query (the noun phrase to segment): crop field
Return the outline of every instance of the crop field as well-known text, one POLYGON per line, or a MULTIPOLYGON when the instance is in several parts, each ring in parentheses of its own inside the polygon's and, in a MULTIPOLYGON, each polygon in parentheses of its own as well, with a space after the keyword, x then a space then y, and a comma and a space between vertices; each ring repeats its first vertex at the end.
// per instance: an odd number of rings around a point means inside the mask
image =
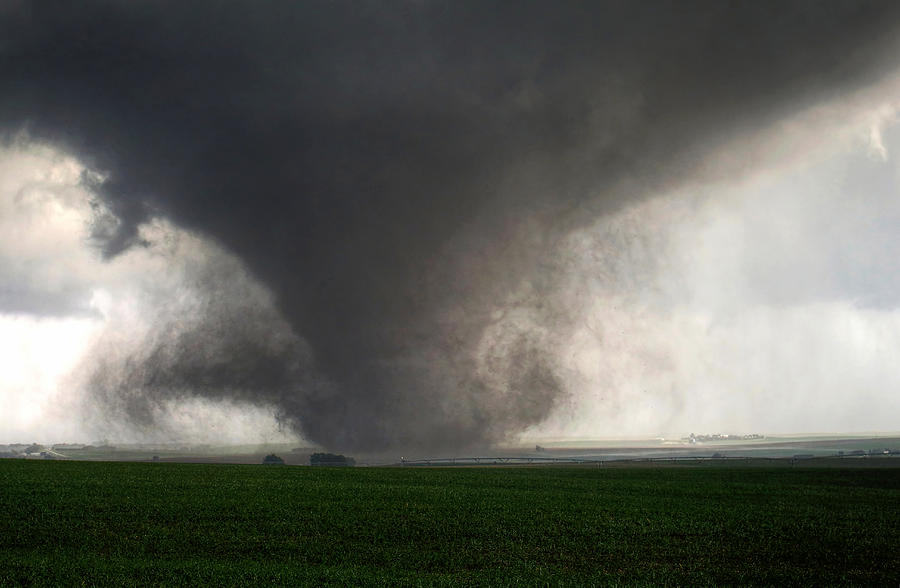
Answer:
POLYGON ((0 459, 0 585, 40 584, 141 585, 152 583, 395 585, 625 584, 630 585, 897 585, 900 580, 900 468, 625 467, 417 468, 329 468, 153 463, 58 462, 0 459))

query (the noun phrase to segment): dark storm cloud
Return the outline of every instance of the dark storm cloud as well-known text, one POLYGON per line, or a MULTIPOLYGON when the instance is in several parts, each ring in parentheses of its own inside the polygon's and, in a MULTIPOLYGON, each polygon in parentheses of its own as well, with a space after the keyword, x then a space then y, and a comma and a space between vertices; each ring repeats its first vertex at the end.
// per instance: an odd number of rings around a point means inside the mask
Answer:
MULTIPOLYGON (((873 80, 889 66, 900 6, 891 2, 717 2, 508 2, 327 2, 279 3, 155 2, 13 3, 0 10, 0 123, 4 129, 63 147, 108 179, 96 189, 120 221, 104 233, 104 252, 109 257, 139 243, 137 226, 156 215, 209 235, 237 254, 276 295, 278 307, 311 352, 264 351, 266 334, 245 326, 253 315, 201 323, 194 334, 159 340, 125 385, 100 385, 104 399, 192 393, 215 398, 244 393, 277 406, 285 420, 316 441, 338 447, 374 449, 399 445, 450 447, 492 441, 539 420, 566 394, 546 349, 559 316, 540 301, 555 285, 541 258, 562 232, 658 187, 682 182, 717 143, 817 99, 873 80), (485 342, 496 310, 526 281, 531 321, 485 342), (211 332, 231 341, 211 363, 203 359, 211 332), (318 377, 294 376, 289 363, 303 361, 318 377)), ((205 286, 211 297, 229 285, 212 280, 205 286)))

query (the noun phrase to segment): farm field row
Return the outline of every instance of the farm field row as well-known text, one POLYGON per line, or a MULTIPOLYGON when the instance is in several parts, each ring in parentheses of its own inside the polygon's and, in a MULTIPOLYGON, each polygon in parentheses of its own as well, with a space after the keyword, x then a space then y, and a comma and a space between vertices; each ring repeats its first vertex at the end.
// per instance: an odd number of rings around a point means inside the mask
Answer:
POLYGON ((135 585, 151 582, 238 584, 260 583, 433 585, 541 583, 566 584, 602 583, 695 585, 748 584, 802 585, 821 584, 897 585, 900 575, 900 469, 690 467, 590 468, 583 467, 479 468, 324 468, 192 464, 0 460, 0 583, 135 585))

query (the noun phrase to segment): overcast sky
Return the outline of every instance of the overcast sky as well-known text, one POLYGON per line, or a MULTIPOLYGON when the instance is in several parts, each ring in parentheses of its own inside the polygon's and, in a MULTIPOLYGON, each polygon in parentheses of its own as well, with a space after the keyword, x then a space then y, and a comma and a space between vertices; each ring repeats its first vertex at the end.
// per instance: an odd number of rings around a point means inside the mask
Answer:
POLYGON ((522 3, 442 2, 255 4, 98 3, 9 3, 0 8, 0 204, 0 442, 116 440, 198 442, 307 439, 337 450, 414 448, 445 451, 531 437, 683 436, 691 432, 774 433, 896 431, 900 408, 900 285, 898 281, 900 110, 900 7, 885 2, 809 3, 522 3))

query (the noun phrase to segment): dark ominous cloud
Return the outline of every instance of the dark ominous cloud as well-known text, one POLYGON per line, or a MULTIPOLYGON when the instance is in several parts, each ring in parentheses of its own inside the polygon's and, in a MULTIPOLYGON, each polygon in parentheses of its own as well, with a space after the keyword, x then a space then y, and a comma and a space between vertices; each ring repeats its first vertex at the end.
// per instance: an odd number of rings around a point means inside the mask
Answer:
POLYGON ((895 65, 900 6, 897 2, 8 2, 0 6, 0 127, 8 140, 21 136, 70 152, 102 178, 90 184, 115 218, 94 227, 99 246, 109 259, 142 244, 138 227, 156 217, 210 237, 238 256, 253 276, 268 287, 291 333, 268 327, 276 319, 230 300, 228 273, 211 271, 195 276, 210 301, 190 325, 161 326, 140 353, 114 364, 99 360, 92 382, 98 409, 146 427, 154 403, 188 395, 272 404, 286 425, 331 448, 384 449, 400 446, 445 449, 492 442, 542 420, 568 393, 550 350, 576 316, 552 303, 557 265, 547 255, 565 234, 659 189, 707 175, 740 173, 740 167, 712 171, 700 164, 722 142, 809 105, 875 81, 895 65))

